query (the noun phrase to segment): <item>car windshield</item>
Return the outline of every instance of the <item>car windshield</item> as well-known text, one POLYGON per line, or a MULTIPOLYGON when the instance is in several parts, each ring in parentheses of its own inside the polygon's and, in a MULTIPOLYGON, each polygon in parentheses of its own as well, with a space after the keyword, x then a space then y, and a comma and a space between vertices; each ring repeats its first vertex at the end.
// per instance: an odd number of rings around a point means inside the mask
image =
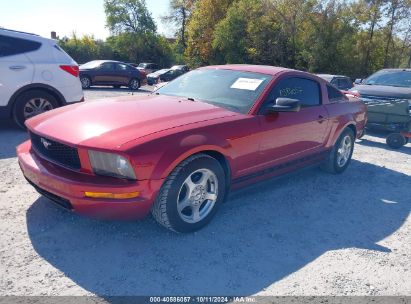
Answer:
POLYGON ((80 66, 81 69, 91 69, 95 68, 101 64, 103 62, 101 61, 91 61, 89 62, 88 62, 80 66))
POLYGON ((247 113, 251 108, 259 96, 272 78, 270 75, 249 72, 219 69, 199 69, 187 73, 179 77, 156 91, 158 94, 184 97, 207 103, 241 113, 247 113))
POLYGON ((141 63, 137 66, 141 68, 146 68, 148 64, 146 63, 141 63))
POLYGON ((365 84, 368 85, 382 85, 387 86, 402 87, 411 88, 411 71, 397 71, 384 70, 377 72, 372 75, 366 79, 365 84))

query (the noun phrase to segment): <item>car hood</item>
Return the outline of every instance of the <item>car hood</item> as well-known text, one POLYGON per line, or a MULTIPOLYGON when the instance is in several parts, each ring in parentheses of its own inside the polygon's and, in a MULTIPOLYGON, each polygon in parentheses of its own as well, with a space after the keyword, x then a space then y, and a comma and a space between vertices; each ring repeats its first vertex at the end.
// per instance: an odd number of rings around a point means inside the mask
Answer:
POLYGON ((400 99, 411 99, 411 88, 406 88, 389 86, 375 85, 357 85, 350 90, 352 91, 357 91, 360 95, 364 95, 380 99, 384 97, 391 99, 393 98, 400 99))
POLYGON ((178 127, 199 122, 237 115, 237 113, 205 103, 189 101, 183 98, 160 95, 138 96, 134 96, 112 99, 99 100, 62 107, 31 118, 25 123, 32 132, 67 144, 105 149, 115 149, 128 142, 151 134, 178 127))

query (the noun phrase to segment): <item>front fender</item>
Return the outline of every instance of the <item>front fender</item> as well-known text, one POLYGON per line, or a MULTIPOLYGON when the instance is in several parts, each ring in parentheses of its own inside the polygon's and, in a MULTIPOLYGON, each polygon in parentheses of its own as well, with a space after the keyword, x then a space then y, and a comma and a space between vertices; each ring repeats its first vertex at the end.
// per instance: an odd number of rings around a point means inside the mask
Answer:
POLYGON ((206 151, 211 151, 219 153, 225 156, 229 164, 231 164, 231 157, 228 153, 230 146, 229 142, 214 135, 208 134, 176 134, 176 135, 164 137, 138 146, 131 151, 132 159, 132 164, 136 172, 137 179, 141 180, 150 179, 163 179, 167 177, 177 165, 187 158, 194 154, 206 151))

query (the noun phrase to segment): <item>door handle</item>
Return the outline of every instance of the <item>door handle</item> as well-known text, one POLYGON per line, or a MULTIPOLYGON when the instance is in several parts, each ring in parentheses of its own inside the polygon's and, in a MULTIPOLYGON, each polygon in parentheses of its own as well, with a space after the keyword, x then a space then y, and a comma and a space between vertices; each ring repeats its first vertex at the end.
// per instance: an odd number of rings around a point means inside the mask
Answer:
POLYGON ((26 66, 21 66, 15 65, 17 66, 10 66, 9 69, 12 70, 19 71, 17 70, 22 70, 26 68, 26 66))
POLYGON ((318 121, 317 119, 318 123, 322 124, 320 123, 322 123, 327 120, 326 119, 324 116, 320 115, 318 117, 318 121))

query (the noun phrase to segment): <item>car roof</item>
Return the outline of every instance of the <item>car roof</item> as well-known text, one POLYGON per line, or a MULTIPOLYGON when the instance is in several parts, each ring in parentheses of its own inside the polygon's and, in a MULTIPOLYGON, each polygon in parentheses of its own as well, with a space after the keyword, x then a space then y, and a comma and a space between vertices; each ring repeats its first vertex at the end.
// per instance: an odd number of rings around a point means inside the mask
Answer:
POLYGON ((270 75, 276 75, 282 72, 289 71, 295 71, 297 70, 287 69, 289 68, 271 66, 263 65, 259 65, 239 64, 229 64, 225 65, 217 65, 204 67, 202 68, 209 69, 223 69, 241 71, 258 73, 270 75))
POLYGON ((376 72, 385 71, 404 71, 411 72, 411 68, 390 68, 386 69, 382 69, 376 72))
POLYGON ((10 29, 0 28, 0 34, 8 36, 13 37, 19 38, 26 39, 39 42, 48 42, 55 43, 55 41, 54 39, 46 38, 36 34, 32 33, 25 32, 21 31, 12 30, 10 29))
POLYGON ((316 74, 317 76, 322 77, 328 77, 332 78, 336 77, 349 78, 351 77, 349 77, 344 75, 328 74, 316 74))

